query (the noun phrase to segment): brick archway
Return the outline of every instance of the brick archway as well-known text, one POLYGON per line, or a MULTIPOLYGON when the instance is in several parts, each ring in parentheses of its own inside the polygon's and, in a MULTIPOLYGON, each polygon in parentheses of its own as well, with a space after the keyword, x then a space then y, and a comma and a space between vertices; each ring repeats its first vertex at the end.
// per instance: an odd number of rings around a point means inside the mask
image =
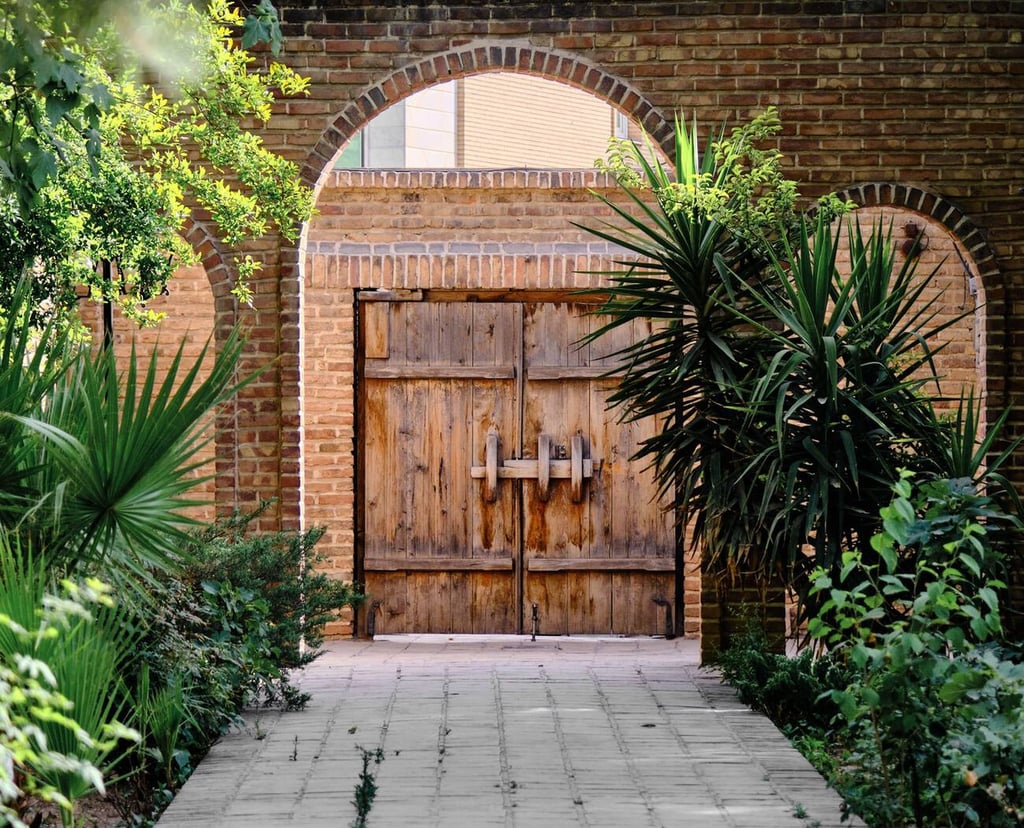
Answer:
MULTIPOLYGON (((611 182, 595 172, 489 173, 445 173, 437 175, 378 171, 332 172, 333 161, 341 147, 387 107, 427 87, 461 77, 490 72, 526 74, 560 82, 594 95, 627 114, 668 152, 672 147, 673 125, 637 89, 578 56, 523 46, 498 46, 490 43, 467 45, 400 68, 367 87, 337 114, 307 157, 302 174, 321 202, 324 188, 361 185, 406 188, 417 182, 429 187, 502 189, 510 192, 535 187, 560 190, 609 186, 611 182)), ((298 361, 305 376, 324 354, 311 355, 317 336, 328 336, 341 344, 338 356, 347 364, 356 357, 348 339, 357 323, 352 290, 374 285, 402 288, 416 284, 424 288, 451 287, 462 282, 449 269, 494 258, 473 253, 440 258, 444 274, 421 283, 404 271, 409 259, 418 260, 420 253, 375 259, 359 246, 341 244, 332 254, 321 244, 309 244, 313 222, 304 228, 296 262, 299 328, 302 332, 298 361), (334 297, 329 323, 321 304, 326 294, 334 297)), ((322 473, 323 452, 314 450, 315 464, 306 457, 314 445, 350 445, 354 436, 351 391, 338 391, 346 400, 333 403, 318 398, 301 377, 296 384, 296 397, 302 399, 298 462, 303 491, 299 499, 299 522, 331 526, 321 545, 329 550, 338 575, 351 578, 353 561, 352 506, 354 499, 352 458, 345 457, 338 468, 342 478, 327 482, 322 473), (323 409, 335 405, 333 424, 323 409)), ((607 244, 571 244, 515 253, 517 273, 538 271, 532 277, 540 285, 540 269, 544 269, 544 287, 580 288, 574 270, 607 267, 607 244)), ((491 286, 481 268, 464 285, 469 287, 491 286)), ((508 255, 494 259, 508 265, 508 255)))
POLYGON ((837 194, 840 199, 852 201, 860 207, 879 206, 903 207, 921 214, 941 225, 960 242, 978 269, 978 276, 984 284, 991 300, 995 291, 1001 300, 1002 287, 995 254, 979 226, 951 201, 937 193, 919 186, 896 184, 888 182, 874 182, 861 184, 839 190, 837 194))
POLYGON ((485 72, 506 72, 535 75, 592 93, 626 114, 637 123, 668 153, 672 150, 673 124, 635 87, 576 55, 522 45, 505 45, 489 42, 468 45, 426 58, 397 70, 370 86, 346 104, 323 133, 306 160, 302 173, 303 180, 312 187, 319 187, 336 154, 352 137, 385 108, 418 91, 438 83, 485 72))

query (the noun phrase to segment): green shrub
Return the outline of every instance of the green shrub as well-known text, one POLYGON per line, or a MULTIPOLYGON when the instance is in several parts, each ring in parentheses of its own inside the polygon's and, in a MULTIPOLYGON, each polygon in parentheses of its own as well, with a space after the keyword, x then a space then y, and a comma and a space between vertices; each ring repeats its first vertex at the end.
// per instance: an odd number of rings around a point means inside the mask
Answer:
POLYGON ((826 655, 816 658, 809 648, 793 658, 772 651, 763 630, 751 623, 744 632, 733 638, 728 647, 720 655, 717 664, 724 680, 736 689, 742 702, 767 715, 774 723, 792 733, 826 733, 838 710, 828 691, 845 684, 848 677, 844 665, 826 655))
POLYGON ((954 790, 953 807, 968 824, 999 826, 1024 824, 1024 663, 1006 658, 1006 650, 993 646, 977 649, 955 660, 948 681, 938 690, 939 700, 956 710, 941 757, 947 784, 954 790))
POLYGON ((177 789, 184 783, 215 740, 232 725, 238 723, 241 710, 250 703, 263 682, 287 681, 267 642, 270 628, 267 603, 250 592, 210 582, 193 587, 176 579, 161 580, 158 591, 147 605, 146 631, 138 649, 140 657, 127 680, 136 711, 135 723, 141 735, 140 749, 127 756, 118 769, 124 783, 109 797, 127 824, 135 824, 138 815, 156 815, 169 803, 177 789))
POLYGON ((194 561, 185 569, 184 579, 192 582, 205 580, 231 584, 239 589, 252 591, 267 601, 273 626, 270 632, 270 646, 276 652, 280 666, 286 669, 300 668, 313 661, 321 652, 324 625, 336 619, 340 608, 357 605, 365 597, 353 584, 330 578, 316 567, 325 559, 314 550, 325 530, 321 527, 296 532, 248 533, 249 525, 271 504, 263 503, 257 510, 219 521, 197 537, 193 554, 194 561))
POLYGON ((247 706, 277 704, 293 710, 304 706, 309 697, 291 683, 289 671, 312 662, 321 652, 324 624, 335 618, 338 610, 363 598, 351 584, 330 579, 313 568, 321 560, 314 548, 323 530, 264 533, 248 531, 260 510, 216 523, 195 534, 177 573, 160 575, 150 586, 151 594, 141 613, 146 632, 139 648, 144 665, 131 679, 143 744, 124 770, 133 782, 121 792, 120 811, 127 817, 132 813, 148 813, 165 805, 215 740, 247 706))
POLYGON ((999 596, 1004 584, 990 574, 1000 563, 992 548, 985 525, 978 518, 994 508, 965 481, 933 481, 915 490, 906 474, 894 488, 893 503, 881 510, 885 530, 872 539, 872 555, 860 550, 845 552, 838 579, 821 569, 815 573, 813 589, 822 595, 822 612, 808 623, 812 636, 848 660, 855 673, 853 681, 830 694, 847 721, 849 754, 834 780, 849 807, 871 824, 889 826, 1016 825, 1020 824, 1024 734, 1020 711, 1024 690, 1024 670, 1002 650, 999 596))

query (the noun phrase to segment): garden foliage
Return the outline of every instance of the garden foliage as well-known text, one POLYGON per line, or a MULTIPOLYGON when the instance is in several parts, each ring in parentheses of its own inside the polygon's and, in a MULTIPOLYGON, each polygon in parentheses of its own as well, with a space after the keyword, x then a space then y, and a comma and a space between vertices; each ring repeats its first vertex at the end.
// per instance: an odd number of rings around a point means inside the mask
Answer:
MULTIPOLYGON (((247 49, 261 39, 280 44, 276 13, 269 0, 254 3, 245 17, 227 0, 198 4, 183 1, 124 0, 114 3, 84 3, 77 0, 0 0, 0 221, 0 300, 10 298, 26 267, 34 271, 32 312, 37 325, 54 315, 67 323, 76 310, 78 286, 87 285, 93 298, 118 305, 125 315, 147 325, 159 320, 145 302, 161 293, 177 267, 198 261, 198 254, 183 238, 192 206, 210 214, 221 240, 229 246, 276 231, 292 239, 311 211, 312 193, 301 183, 296 166, 267 149, 245 124, 269 119, 273 96, 302 94, 307 82, 282 64, 270 61, 259 67, 247 49)), ((235 295, 244 302, 251 298, 246 279, 259 267, 255 259, 236 256, 235 295)))
MULTIPOLYGON (((178 267, 197 259, 181 236, 192 208, 208 213, 227 246, 274 232, 294 239, 313 201, 293 164, 268 151, 245 124, 268 119, 274 96, 302 93, 306 81, 270 59, 258 61, 246 49, 265 41, 276 54, 282 33, 271 0, 237 6, 224 0, 203 4, 130 0, 111 4, 56 0, 0 0, 0 297, 0 823, 20 825, 42 801, 58 807, 65 826, 76 823, 76 802, 90 791, 107 791, 129 824, 146 824, 245 705, 274 702, 300 707, 306 697, 289 682, 287 670, 309 662, 334 611, 359 597, 353 589, 314 573, 316 532, 243 535, 244 520, 208 531, 186 518, 210 412, 253 378, 236 375, 243 342, 236 332, 221 338, 189 365, 181 348, 165 362, 89 347, 76 324, 78 286, 142 324, 158 320, 145 306, 178 267)), ((259 264, 236 259, 235 297, 249 299, 245 279, 259 264)))
POLYGON ((796 185, 783 179, 780 153, 756 148, 781 128, 772 110, 747 125, 713 136, 701 153, 695 124, 676 123, 674 173, 653 160, 655 151, 629 142, 617 144, 608 166, 621 182, 628 203, 607 202, 621 221, 587 229, 633 254, 605 275, 607 299, 599 311, 612 319, 591 338, 637 319, 652 320, 651 333, 619 353, 624 377, 610 400, 627 420, 656 417, 663 427, 642 443, 636 455, 650 461, 680 523, 691 529, 708 571, 748 571, 781 579, 810 601, 808 573, 817 565, 839 574, 845 549, 864 549, 882 525, 878 511, 903 468, 937 478, 985 475, 988 488, 1009 498, 1011 487, 998 475, 992 440, 976 447, 977 403, 968 395, 953 421, 938 417, 927 394, 935 390, 938 334, 957 320, 937 320, 938 298, 925 298, 928 279, 915 276, 915 256, 897 261, 890 226, 861 227, 834 198, 821 201, 810 218, 796 213, 796 185), (840 267, 839 251, 844 238, 849 260, 840 267))
POLYGON ((761 632, 754 630, 736 638, 721 656, 722 677, 737 688, 742 700, 772 717, 844 798, 844 808, 877 828, 979 826, 1008 828, 1024 822, 1024 666, 1020 651, 1003 641, 1000 610, 1002 554, 992 538, 1014 520, 966 480, 917 480, 906 473, 896 485, 891 503, 880 510, 884 527, 871 541, 877 556, 867 559, 861 550, 847 551, 838 579, 822 568, 815 572, 813 589, 821 595, 818 612, 808 625, 817 646, 794 658, 770 652, 761 632))
POLYGON ((964 480, 932 480, 915 487, 908 473, 895 486, 893 501, 881 511, 885 527, 871 541, 878 558, 867 560, 859 549, 845 553, 839 581, 821 569, 814 574, 814 591, 824 596, 819 615, 808 623, 811 635, 834 652, 842 653, 856 673, 852 682, 830 692, 848 726, 849 751, 840 778, 854 780, 846 799, 851 806, 878 824, 1017 826, 1024 817, 1024 721, 1019 703, 1024 699, 1024 666, 1001 646, 1000 594, 1005 584, 996 576, 1003 563, 990 541, 985 518, 996 516, 991 502, 964 480))
POLYGON ((722 672, 748 703, 770 714, 830 776, 850 807, 876 826, 1009 826, 1023 823, 1024 666, 1002 638, 1005 559, 1020 539, 1020 501, 999 469, 1017 446, 999 437, 1006 413, 979 438, 980 404, 967 393, 951 418, 939 417, 927 395, 939 388, 934 359, 941 331, 958 320, 938 321, 938 298, 925 298, 929 277, 916 275, 913 252, 898 262, 890 230, 881 223, 865 229, 832 199, 821 203, 810 217, 797 215, 795 185, 783 179, 780 154, 756 146, 780 129, 772 111, 749 124, 711 137, 701 154, 695 125, 676 123, 674 173, 661 165, 653 147, 617 142, 606 166, 624 187, 626 205, 606 201, 621 222, 589 229, 632 254, 605 276, 607 324, 591 338, 638 319, 652 320, 651 334, 620 352, 624 378, 611 399, 625 419, 656 417, 664 426, 640 446, 638 456, 649 459, 681 523, 693 532, 707 572, 748 572, 783 581, 800 595, 808 630, 820 647, 793 659, 770 652, 758 631, 737 636, 721 657, 722 672), (846 260, 838 256, 845 233, 846 260))
POLYGON ((74 821, 74 803, 89 792, 104 790, 104 779, 126 779, 113 794, 128 817, 162 806, 214 740, 248 705, 273 703, 300 708, 307 697, 291 684, 287 670, 303 666, 317 656, 324 624, 361 597, 355 589, 316 572, 318 530, 264 534, 246 531, 252 514, 191 531, 181 511, 189 505, 196 451, 206 439, 202 430, 209 409, 232 393, 240 341, 231 336, 217 354, 206 381, 198 381, 199 363, 184 365, 180 351, 167 367, 153 360, 140 367, 134 353, 125 372, 119 372, 112 351, 77 342, 69 329, 55 326, 35 330, 25 309, 29 293, 19 289, 0 336, 0 532, 0 668, 9 703, 0 712, 0 759, 6 759, 0 804, 18 814, 22 793, 50 799, 60 805, 66 825, 74 821), (89 612, 53 597, 81 582, 104 601, 89 612), (112 595, 99 591, 101 581, 116 586, 112 595))
POLYGON ((5 531, 0 530, 0 823, 25 828, 18 806, 29 797, 58 805, 66 824, 71 824, 75 799, 92 790, 105 791, 103 771, 110 766, 116 750, 135 744, 139 736, 119 720, 129 716, 116 689, 131 639, 117 634, 117 613, 107 587, 92 579, 79 584, 68 581, 58 588, 36 558, 10 541, 5 531), (96 625, 94 612, 102 619, 96 625))

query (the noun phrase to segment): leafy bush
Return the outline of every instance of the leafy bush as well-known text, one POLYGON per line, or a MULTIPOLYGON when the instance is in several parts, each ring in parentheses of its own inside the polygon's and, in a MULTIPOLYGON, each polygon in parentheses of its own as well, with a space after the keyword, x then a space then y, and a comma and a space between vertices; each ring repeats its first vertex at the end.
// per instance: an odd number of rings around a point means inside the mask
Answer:
POLYGON ((119 806, 123 814, 158 811, 171 798, 215 739, 228 727, 237 722, 243 707, 278 703, 288 709, 302 708, 309 697, 291 683, 289 671, 309 664, 321 651, 324 624, 336 617, 337 610, 363 598, 351 584, 330 579, 313 568, 321 560, 313 548, 323 530, 265 533, 247 531, 260 510, 219 522, 195 534, 183 556, 187 562, 174 574, 163 574, 150 586, 151 596, 144 606, 146 634, 139 648, 145 666, 132 679, 143 746, 123 770, 133 781, 122 793, 119 806))
POLYGON ((953 808, 970 824, 991 825, 1011 825, 1024 823, 1024 663, 1004 657, 1007 651, 997 647, 985 647, 972 651, 954 661, 952 671, 946 683, 938 692, 940 700, 956 711, 943 752, 942 760, 948 783, 954 792, 953 808))
POLYGON ((129 716, 119 674, 126 665, 133 642, 124 625, 125 613, 114 605, 103 585, 92 579, 80 585, 65 581, 61 596, 43 561, 12 547, 4 533, 0 545, 0 816, 6 824, 22 826, 16 801, 27 794, 59 806, 64 826, 74 825, 74 802, 93 790, 103 793, 105 773, 139 736, 120 722, 129 716))
POLYGON ((1003 585, 991 572, 1000 565, 981 519, 995 509, 965 481, 933 481, 915 489, 906 473, 896 485, 892 503, 881 511, 885 529, 873 538, 871 558, 862 549, 845 553, 838 578, 820 569, 815 573, 813 589, 823 596, 821 613, 808 624, 811 635, 847 659, 856 672, 853 682, 830 693, 847 721, 849 754, 835 781, 848 805, 872 825, 1018 825, 1021 814, 1024 753, 1020 707, 1024 692, 1024 669, 1002 651, 999 595, 1003 585))
POLYGON ((752 622, 744 632, 730 640, 729 646, 721 653, 717 664, 724 680, 736 689, 742 702, 767 715, 778 725, 792 734, 825 734, 838 711, 829 693, 834 687, 845 686, 849 676, 845 666, 828 655, 817 657, 808 649, 792 658, 771 650, 765 632, 752 622))
POLYGON ((280 666, 287 669, 299 668, 313 661, 320 654, 325 624, 337 619, 337 612, 344 607, 357 605, 365 597, 353 584, 330 578, 316 567, 324 558, 314 550, 325 529, 318 527, 303 531, 247 534, 248 526, 271 504, 264 502, 256 511, 236 515, 215 524, 197 537, 192 555, 194 562, 185 570, 184 579, 228 583, 241 590, 250 590, 267 601, 270 615, 274 622, 269 635, 270 648, 275 652, 280 666))

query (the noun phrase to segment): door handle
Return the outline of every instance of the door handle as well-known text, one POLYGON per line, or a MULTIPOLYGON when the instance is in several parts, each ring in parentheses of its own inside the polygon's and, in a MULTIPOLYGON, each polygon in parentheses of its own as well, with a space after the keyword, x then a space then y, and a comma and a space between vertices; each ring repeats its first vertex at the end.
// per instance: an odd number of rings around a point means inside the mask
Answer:
POLYGON ((542 502, 546 502, 550 495, 550 486, 551 436, 542 432, 538 437, 537 481, 537 495, 542 502))
POLYGON ((499 440, 497 430, 492 426, 486 437, 485 448, 485 468, 483 497, 486 502, 492 503, 497 500, 498 474, 499 440))
POLYGON ((570 497, 573 502, 578 503, 583 500, 583 481, 585 476, 590 477, 584 473, 583 441, 582 434, 578 432, 571 439, 570 464, 570 497))
POLYGON ((569 458, 552 457, 553 448, 551 435, 542 433, 538 437, 538 459, 512 458, 502 461, 500 457, 500 442, 497 430, 493 425, 488 432, 485 441, 484 464, 471 466, 470 473, 471 478, 483 480, 482 496, 485 502, 492 503, 497 501, 499 480, 503 478, 532 479, 537 480, 537 496, 544 503, 550 498, 551 481, 555 479, 568 479, 570 483, 570 495, 572 502, 582 502, 585 480, 593 476, 594 463, 592 459, 584 456, 584 442, 582 434, 578 432, 571 438, 569 458))

